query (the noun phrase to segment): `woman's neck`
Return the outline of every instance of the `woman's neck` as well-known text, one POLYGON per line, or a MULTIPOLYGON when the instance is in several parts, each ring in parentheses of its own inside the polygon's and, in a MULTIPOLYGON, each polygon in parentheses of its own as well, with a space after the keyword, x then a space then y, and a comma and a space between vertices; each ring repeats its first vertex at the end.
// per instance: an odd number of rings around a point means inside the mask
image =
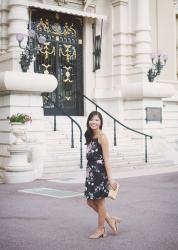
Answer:
POLYGON ((101 130, 99 129, 95 131, 93 131, 93 137, 94 139, 98 138, 101 133, 101 130))

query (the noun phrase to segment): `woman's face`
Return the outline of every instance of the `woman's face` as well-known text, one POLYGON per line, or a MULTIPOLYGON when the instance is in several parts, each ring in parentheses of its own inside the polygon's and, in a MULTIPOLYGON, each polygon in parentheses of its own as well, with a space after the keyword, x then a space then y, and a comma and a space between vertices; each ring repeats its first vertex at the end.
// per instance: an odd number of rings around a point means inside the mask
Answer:
POLYGON ((99 117, 97 116, 99 115, 94 115, 96 116, 93 116, 89 122, 89 127, 93 130, 95 130, 100 129, 101 123, 101 121, 99 117))

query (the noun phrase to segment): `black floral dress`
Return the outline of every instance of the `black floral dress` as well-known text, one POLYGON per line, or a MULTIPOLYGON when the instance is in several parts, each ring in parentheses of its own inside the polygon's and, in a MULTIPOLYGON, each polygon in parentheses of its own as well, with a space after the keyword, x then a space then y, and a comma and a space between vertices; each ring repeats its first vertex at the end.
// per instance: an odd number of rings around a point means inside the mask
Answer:
POLYGON ((87 145, 87 149, 86 156, 88 161, 87 164, 86 174, 85 191, 85 198, 93 200, 105 197, 107 197, 109 192, 108 185, 108 179, 105 168, 101 144, 99 144, 98 139, 94 139, 87 145))

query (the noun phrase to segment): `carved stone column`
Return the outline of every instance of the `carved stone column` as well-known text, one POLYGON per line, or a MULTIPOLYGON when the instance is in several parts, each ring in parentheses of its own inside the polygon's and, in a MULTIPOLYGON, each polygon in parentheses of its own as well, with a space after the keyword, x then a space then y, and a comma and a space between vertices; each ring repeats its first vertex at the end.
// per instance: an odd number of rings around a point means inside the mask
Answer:
POLYGON ((149 19, 150 13, 149 0, 138 0, 136 1, 137 5, 136 16, 137 17, 136 22, 136 66, 142 67, 149 67, 150 63, 151 42, 150 33, 150 17, 149 19))
POLYGON ((8 12, 8 6, 6 1, 4 1, 0 0, 0 55, 6 53, 8 46, 8 36, 7 32, 8 26, 7 18, 8 12))
POLYGON ((114 85, 124 82, 126 77, 127 57, 127 18, 128 4, 128 0, 114 0, 113 2, 112 0, 113 12, 113 70, 115 81, 114 85))
POLYGON ((135 0, 133 0, 128 2, 128 26, 128 38, 127 55, 128 53, 127 62, 128 67, 133 67, 135 63, 135 22, 136 18, 135 11, 136 6, 135 5, 135 0))
POLYGON ((25 35, 27 35, 28 22, 29 18, 28 13, 28 0, 9 0, 8 7, 9 5, 9 13, 8 17, 9 25, 8 33, 9 37, 8 51, 19 51, 19 48, 18 43, 16 39, 16 34, 18 33, 22 33, 25 35))

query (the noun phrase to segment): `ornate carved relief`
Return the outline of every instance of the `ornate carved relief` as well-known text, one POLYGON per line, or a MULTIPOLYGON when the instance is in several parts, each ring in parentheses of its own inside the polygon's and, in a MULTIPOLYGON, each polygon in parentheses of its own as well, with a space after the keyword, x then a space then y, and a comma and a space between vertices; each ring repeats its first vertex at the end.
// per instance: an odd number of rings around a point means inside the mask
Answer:
POLYGON ((96 0, 83 0, 84 7, 84 11, 90 6, 95 7, 96 5, 96 0))
POLYGON ((128 4, 128 0, 111 0, 113 6, 115 7, 119 5, 127 5, 128 4))
POLYGON ((55 0, 55 2, 57 2, 59 6, 63 4, 68 4, 69 0, 55 0))
POLYGON ((75 9, 77 5, 77 9, 83 9, 84 11, 89 7, 95 8, 96 6, 96 1, 98 0, 32 0, 30 1, 38 2, 46 4, 55 5, 57 4, 59 6, 64 6, 65 8, 65 5, 75 6, 75 9))
POLYGON ((178 4, 178 0, 173 0, 173 5, 177 6, 178 4))

